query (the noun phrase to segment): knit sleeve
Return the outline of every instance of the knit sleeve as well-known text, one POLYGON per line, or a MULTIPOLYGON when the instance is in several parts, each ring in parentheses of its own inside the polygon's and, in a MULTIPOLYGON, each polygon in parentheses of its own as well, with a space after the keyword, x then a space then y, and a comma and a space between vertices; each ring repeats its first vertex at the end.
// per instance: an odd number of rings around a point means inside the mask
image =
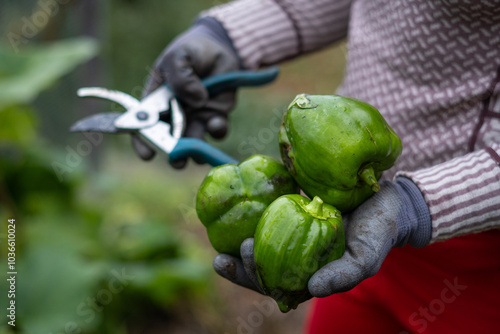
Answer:
POLYGON ((202 16, 210 16, 222 23, 232 40, 245 68, 254 69, 264 65, 274 64, 282 60, 294 57, 306 52, 316 50, 346 37, 350 12, 351 0, 237 0, 221 5, 202 13, 202 16))
POLYGON ((420 189, 429 208, 432 222, 432 230, 431 243, 448 239, 461 235, 478 232, 493 228, 500 228, 500 145, 494 145, 485 149, 465 155, 432 167, 413 172, 400 172, 396 175, 406 176, 411 179, 420 189))

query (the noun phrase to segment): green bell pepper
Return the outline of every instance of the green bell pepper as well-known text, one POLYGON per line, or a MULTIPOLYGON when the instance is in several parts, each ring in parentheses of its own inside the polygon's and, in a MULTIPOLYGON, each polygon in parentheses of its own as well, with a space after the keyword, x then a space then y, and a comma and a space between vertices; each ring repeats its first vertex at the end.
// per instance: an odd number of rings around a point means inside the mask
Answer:
POLYGON ((214 249, 221 253, 229 254, 240 257, 240 245, 247 238, 253 237, 258 222, 262 214, 268 205, 281 195, 299 192, 297 185, 280 161, 271 157, 260 155, 254 155, 238 164, 227 164, 213 168, 207 175, 199 188, 196 198, 196 210, 199 218, 206 228, 209 239, 214 249))
POLYGON ((324 265, 341 257, 345 249, 345 240, 341 212, 332 206, 325 203, 317 196, 312 201, 301 195, 284 195, 276 200, 266 209, 259 222, 255 233, 254 246, 254 255, 257 271, 258 280, 265 293, 276 300, 281 311, 286 312, 297 307, 299 303, 311 298, 307 288, 308 281, 313 274, 324 265))
POLYGON ((325 201, 343 212, 351 211, 359 205, 379 189, 378 181, 383 171, 393 166, 402 152, 402 145, 400 139, 376 108, 364 102, 351 98, 333 95, 312 95, 300 94, 293 100, 283 118, 279 138, 282 160, 303 191, 310 197, 319 196, 325 201))

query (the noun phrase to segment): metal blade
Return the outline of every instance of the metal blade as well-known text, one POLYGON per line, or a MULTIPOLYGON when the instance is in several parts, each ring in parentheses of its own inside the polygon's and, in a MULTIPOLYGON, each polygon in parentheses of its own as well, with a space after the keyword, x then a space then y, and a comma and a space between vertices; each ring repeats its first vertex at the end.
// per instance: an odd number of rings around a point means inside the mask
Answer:
POLYGON ((169 101, 172 94, 165 85, 162 85, 143 99, 140 104, 132 108, 128 108, 126 113, 122 114, 120 118, 116 120, 115 126, 124 129, 141 129, 155 125, 159 119, 159 113, 169 110, 169 101))
POLYGON ((179 140, 175 138, 170 134, 170 124, 162 122, 158 122, 158 123, 150 127, 143 129, 139 130, 140 135, 151 143, 165 153, 168 154, 173 150, 179 140))
POLYGON ((70 129, 71 132, 91 132, 114 133, 120 133, 127 132, 126 130, 120 129, 115 126, 115 120, 123 113, 115 112, 108 112, 106 113, 101 113, 89 116, 82 119, 75 123, 70 129))
POLYGON ((140 102, 141 108, 149 111, 158 113, 169 109, 169 102, 173 95, 170 89, 166 85, 162 85, 149 94, 140 102))
POLYGON ((180 107, 178 101, 174 98, 172 98, 170 102, 171 102, 171 115, 172 133, 173 137, 178 139, 181 138, 184 133, 185 129, 186 122, 185 120, 184 113, 180 107))
POLYGON ((140 101, 128 94, 115 90, 110 90, 105 88, 99 87, 84 87, 77 90, 77 95, 81 97, 94 97, 106 99, 121 104, 125 109, 129 110, 137 107, 140 105, 140 101))

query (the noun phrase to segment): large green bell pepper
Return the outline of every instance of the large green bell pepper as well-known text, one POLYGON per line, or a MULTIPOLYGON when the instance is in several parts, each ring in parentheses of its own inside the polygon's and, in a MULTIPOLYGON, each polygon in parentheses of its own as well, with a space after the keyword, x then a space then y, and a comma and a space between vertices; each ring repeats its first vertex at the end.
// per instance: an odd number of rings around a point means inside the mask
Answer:
POLYGON ((319 196, 325 201, 343 212, 351 211, 359 205, 379 189, 378 181, 383 171, 393 166, 402 151, 401 141, 376 108, 364 102, 351 98, 333 95, 312 95, 300 94, 293 100, 283 118, 279 139, 282 160, 303 191, 310 197, 319 196))

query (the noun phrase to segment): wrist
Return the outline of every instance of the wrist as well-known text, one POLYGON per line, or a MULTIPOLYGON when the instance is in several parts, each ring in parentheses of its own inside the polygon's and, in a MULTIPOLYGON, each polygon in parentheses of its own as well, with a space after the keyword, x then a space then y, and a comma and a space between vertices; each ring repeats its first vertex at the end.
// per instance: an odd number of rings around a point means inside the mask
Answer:
POLYGON ((417 186, 410 179, 403 177, 397 177, 394 183, 398 191, 402 201, 401 210, 397 218, 398 234, 398 239, 397 246, 402 247, 408 244, 420 249, 430 243, 432 230, 431 219, 429 209, 422 194, 417 186))

